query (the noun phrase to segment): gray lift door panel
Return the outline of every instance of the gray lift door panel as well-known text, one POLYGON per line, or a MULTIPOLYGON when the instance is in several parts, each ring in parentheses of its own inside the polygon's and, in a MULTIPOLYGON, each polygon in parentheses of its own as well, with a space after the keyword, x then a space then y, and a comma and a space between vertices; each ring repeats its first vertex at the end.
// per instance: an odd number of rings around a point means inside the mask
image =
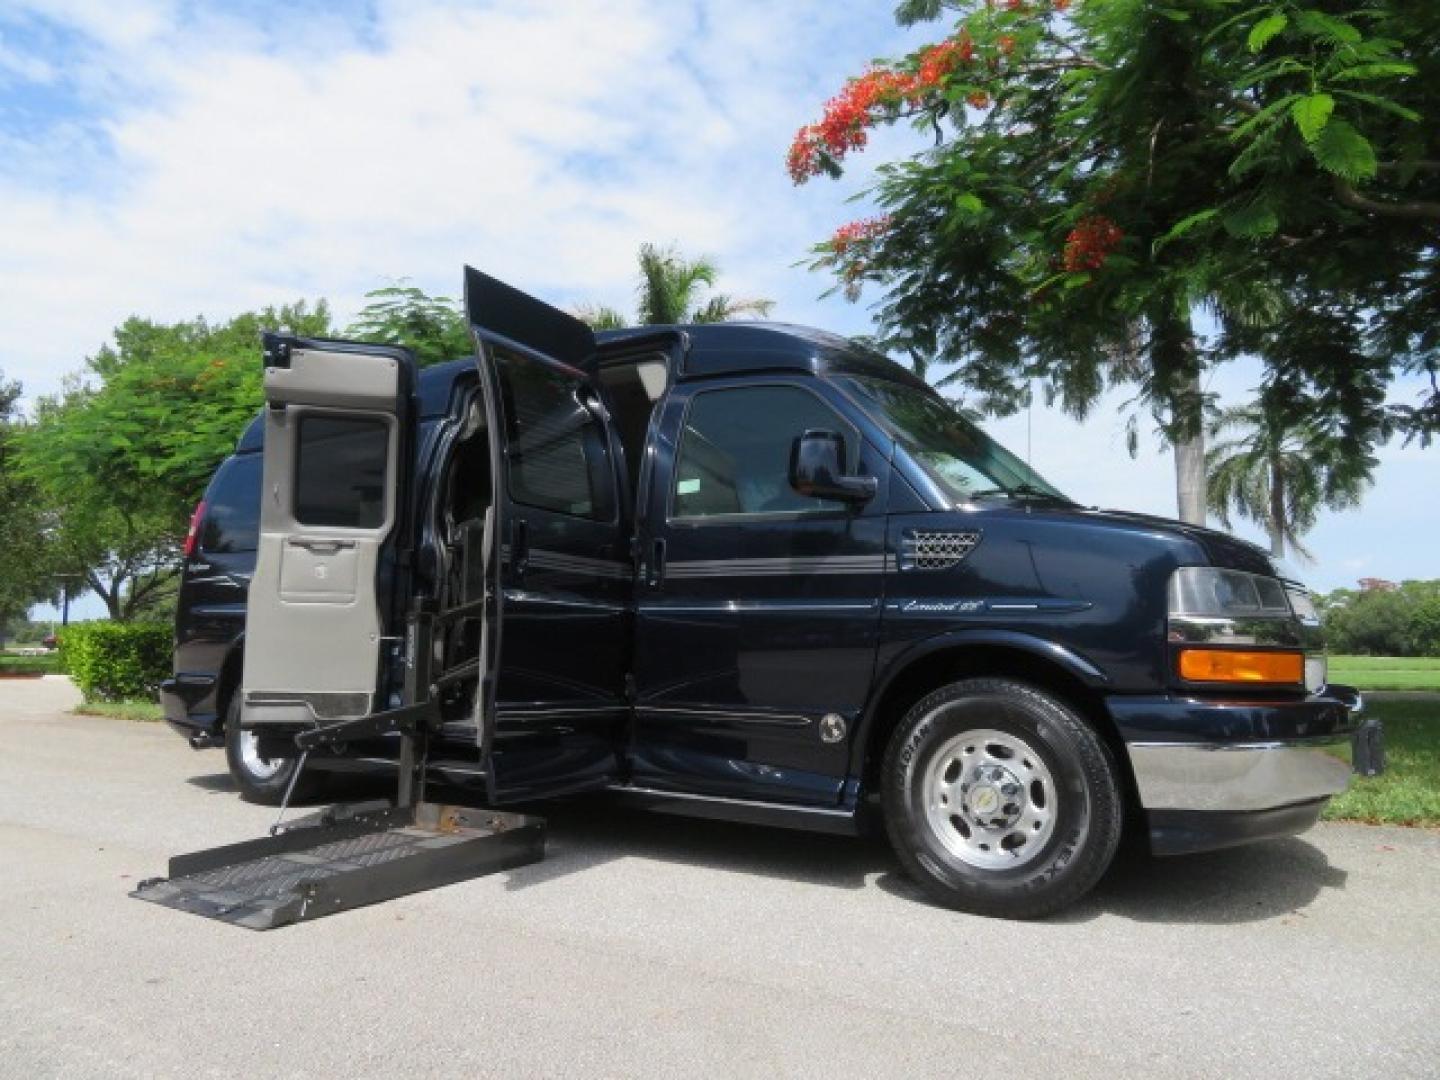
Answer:
POLYGON ((317 722, 362 716, 375 710, 383 617, 376 579, 382 549, 397 524, 403 426, 408 420, 414 362, 404 350, 344 343, 307 342, 267 351, 264 383, 266 402, 260 534, 255 574, 248 595, 243 680, 244 726, 310 726, 317 722))

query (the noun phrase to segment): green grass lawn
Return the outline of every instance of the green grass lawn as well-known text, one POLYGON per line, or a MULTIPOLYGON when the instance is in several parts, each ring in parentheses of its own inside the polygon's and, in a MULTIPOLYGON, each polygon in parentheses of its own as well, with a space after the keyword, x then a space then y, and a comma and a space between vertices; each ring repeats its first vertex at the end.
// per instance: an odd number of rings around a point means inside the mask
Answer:
POLYGON ((1323 814, 1328 820, 1351 820, 1384 824, 1440 826, 1440 696, 1429 698, 1368 700, 1367 712, 1380 718, 1384 726, 1388 768, 1384 775, 1374 778, 1353 777, 1349 790, 1332 800, 1323 814))
POLYGON ((43 674, 61 673, 59 653, 53 653, 35 656, 22 656, 9 653, 0 653, 0 674, 28 674, 37 672, 43 674))
POLYGON ((163 708, 158 703, 146 701, 133 701, 129 702, 108 702, 86 703, 77 706, 73 711, 78 715, 110 717, 123 720, 141 722, 157 722, 163 719, 163 708))
POLYGON ((1415 690, 1440 692, 1440 658, 1381 657, 1361 656, 1330 656, 1327 677, 1335 683, 1355 686, 1362 690, 1415 690))

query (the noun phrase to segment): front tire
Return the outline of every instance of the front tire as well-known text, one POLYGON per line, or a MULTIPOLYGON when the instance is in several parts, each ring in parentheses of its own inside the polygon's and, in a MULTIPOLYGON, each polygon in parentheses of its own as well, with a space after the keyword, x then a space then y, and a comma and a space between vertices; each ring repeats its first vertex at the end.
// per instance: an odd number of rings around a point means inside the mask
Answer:
POLYGON ((882 770, 882 793, 888 837, 906 871, 940 904, 976 914, 1014 918, 1037 918, 1067 907, 1091 889, 1108 869, 1120 841, 1123 804, 1113 760, 1106 744, 1073 708, 1047 693, 1009 678, 974 678, 947 685, 918 701, 900 722, 889 743, 882 770))
MULTIPOLYGON (((253 732, 242 730, 240 720, 240 695, 238 690, 232 697, 226 713, 225 730, 226 755, 229 772, 244 800, 267 806, 279 806, 298 765, 296 757, 266 757, 259 752, 259 740, 253 732)), ((318 778, 312 773, 306 773, 296 784, 292 798, 299 800, 313 795, 318 789, 318 778)))

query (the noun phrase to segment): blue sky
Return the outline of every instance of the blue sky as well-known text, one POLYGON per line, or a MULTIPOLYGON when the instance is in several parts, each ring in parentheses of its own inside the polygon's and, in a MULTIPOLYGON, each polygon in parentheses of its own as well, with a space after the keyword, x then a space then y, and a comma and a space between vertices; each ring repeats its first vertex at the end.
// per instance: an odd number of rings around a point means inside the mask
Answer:
MULTIPOLYGON (((452 296, 467 261, 563 306, 595 301, 629 309, 635 249, 642 240, 669 241, 719 260, 724 291, 777 299, 776 317, 854 334, 871 329, 865 305, 817 298, 829 283, 797 266, 811 243, 866 209, 852 202, 874 165, 917 145, 910 131, 883 133, 844 181, 793 188, 783 168, 791 134, 867 58, 906 51, 931 31, 897 29, 888 6, 775 0, 458 3, 444 0, 185 3, 174 0, 0 0, 0 368, 33 395, 54 391, 127 315, 223 317, 260 304, 327 296, 343 325, 368 290, 399 276, 452 296)), ((1390 446, 1363 510, 1326 516, 1309 539, 1318 561, 1299 570, 1325 590, 1367 576, 1440 577, 1433 550, 1440 510, 1430 496, 1440 452, 1390 446)), ((1082 424, 1037 407, 1029 421, 1035 466, 1085 503, 1174 513, 1171 457, 1152 438, 1134 461, 1125 454, 1123 395, 1112 395, 1082 424)), ((1247 398, 1256 372, 1242 362, 1217 374, 1212 385, 1230 402, 1247 398)), ((1002 440, 1024 453, 1026 418, 990 425, 1002 440)))

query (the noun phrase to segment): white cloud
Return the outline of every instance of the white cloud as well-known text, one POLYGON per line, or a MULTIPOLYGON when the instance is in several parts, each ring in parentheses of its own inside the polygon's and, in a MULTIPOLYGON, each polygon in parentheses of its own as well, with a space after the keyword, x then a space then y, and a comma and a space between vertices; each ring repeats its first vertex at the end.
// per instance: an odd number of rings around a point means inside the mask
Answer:
MULTIPOLYGON (((0 164, 0 331, 11 344, 4 365, 33 392, 51 389, 127 315, 223 315, 250 305, 303 295, 331 297, 343 316, 386 277, 407 274, 429 289, 454 293, 467 260, 563 304, 593 298, 628 308, 635 249, 642 240, 672 240, 720 259, 730 291, 777 296, 783 315, 812 321, 823 281, 791 266, 844 215, 837 187, 794 193, 782 166, 787 137, 876 43, 818 3, 773 13, 759 4, 728 4, 721 15, 685 5, 535 3, 503 10, 441 3, 386 4, 364 34, 339 34, 320 49, 307 23, 282 36, 211 17, 171 26, 163 3, 141 8, 119 29, 100 16, 101 6, 74 1, 48 12, 96 41, 94 84, 108 94, 101 149, 87 126, 64 125, 18 142, 9 167, 0 164)), ((863 324, 863 312, 836 303, 830 309, 849 327, 863 324)), ((886 12, 875 13, 874 27, 888 29, 886 12)))

